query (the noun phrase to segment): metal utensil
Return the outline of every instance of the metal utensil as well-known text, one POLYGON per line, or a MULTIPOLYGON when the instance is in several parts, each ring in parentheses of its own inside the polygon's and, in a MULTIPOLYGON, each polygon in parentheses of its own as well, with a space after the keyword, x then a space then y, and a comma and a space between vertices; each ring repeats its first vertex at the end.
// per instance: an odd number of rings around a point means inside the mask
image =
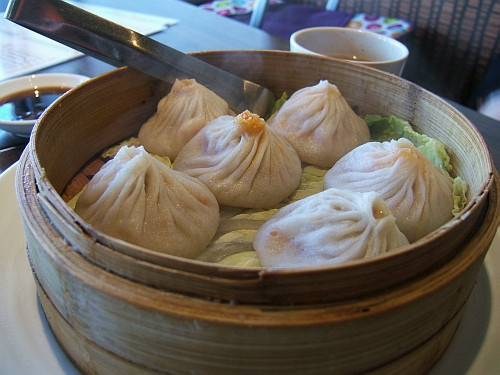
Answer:
POLYGON ((5 14, 5 18, 52 39, 117 67, 126 65, 142 72, 173 84, 176 78, 194 78, 199 83, 207 87, 226 100, 234 110, 241 112, 247 109, 264 117, 271 110, 275 100, 274 94, 266 88, 236 76, 194 57, 181 52, 134 31, 60 0, 10 0, 5 14))

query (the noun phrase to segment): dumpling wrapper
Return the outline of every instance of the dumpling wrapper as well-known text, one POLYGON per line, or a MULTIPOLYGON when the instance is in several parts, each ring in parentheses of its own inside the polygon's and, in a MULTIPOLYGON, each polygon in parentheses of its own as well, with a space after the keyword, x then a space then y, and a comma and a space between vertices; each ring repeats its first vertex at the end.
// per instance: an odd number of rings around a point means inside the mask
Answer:
POLYGON ((141 126, 138 136, 140 142, 148 152, 161 156, 165 156, 174 159, 182 147, 204 126, 212 120, 220 116, 234 114, 226 101, 210 90, 193 79, 176 80, 170 92, 158 102, 156 113, 141 126))
POLYGON ((142 247, 156 251, 186 258, 194 258, 206 247, 216 232, 220 218, 218 204, 214 196, 205 185, 198 180, 180 172, 171 169, 149 154, 142 148, 124 146, 118 152, 115 157, 104 165, 101 169, 90 181, 76 203, 75 211, 86 221, 104 233, 142 247))
POLYGON ((286 198, 297 188, 300 183, 302 171, 300 159, 292 146, 282 137, 271 129, 261 117, 246 111, 237 116, 222 116, 214 120, 198 132, 185 146, 174 161, 173 168, 186 173, 203 181, 213 193, 221 205, 249 208, 271 208, 286 198))
POLYGON ((370 142, 358 147, 339 160, 326 174, 324 180, 325 188, 337 188, 360 192, 374 191, 382 197, 395 217, 399 228, 412 243, 418 240, 444 224, 452 218, 453 203, 452 182, 450 178, 446 176, 436 167, 407 139, 402 139, 383 142, 370 142))
POLYGON ((323 79, 315 86, 302 88, 294 93, 268 121, 269 125, 288 140, 296 150, 302 162, 319 166, 323 168, 330 168, 341 157, 356 147, 370 140, 369 129, 365 121, 352 110, 336 86, 323 79))
POLYGON ((254 248, 258 254, 262 267, 293 268, 339 264, 354 260, 374 257, 407 245, 408 241, 398 228, 394 217, 382 199, 372 192, 366 193, 359 193, 336 189, 329 189, 295 202, 282 208, 257 231, 254 238, 254 248))

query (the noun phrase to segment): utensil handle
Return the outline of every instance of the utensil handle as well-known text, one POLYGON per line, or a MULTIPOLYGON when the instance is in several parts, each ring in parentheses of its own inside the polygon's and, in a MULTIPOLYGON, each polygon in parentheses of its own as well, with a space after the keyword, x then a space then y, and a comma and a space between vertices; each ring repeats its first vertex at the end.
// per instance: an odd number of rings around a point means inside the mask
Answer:
POLYGON ((262 115, 268 111, 273 94, 264 87, 243 79, 194 57, 183 53, 139 33, 60 0, 10 0, 5 14, 5 18, 29 29, 75 49, 117 67, 125 65, 173 84, 176 78, 193 78, 225 99, 233 109, 240 112, 246 109, 262 115))

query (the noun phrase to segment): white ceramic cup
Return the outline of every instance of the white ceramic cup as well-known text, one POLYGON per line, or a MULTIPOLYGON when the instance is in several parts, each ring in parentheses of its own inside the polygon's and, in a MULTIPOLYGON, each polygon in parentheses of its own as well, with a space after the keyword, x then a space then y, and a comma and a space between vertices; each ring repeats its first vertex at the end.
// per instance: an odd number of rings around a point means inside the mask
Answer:
POLYGON ((400 76, 404 68, 409 52, 406 46, 395 39, 372 32, 356 29, 340 27, 314 27, 300 30, 292 34, 290 38, 290 51, 295 52, 308 53, 328 56, 342 59, 376 68, 400 76))

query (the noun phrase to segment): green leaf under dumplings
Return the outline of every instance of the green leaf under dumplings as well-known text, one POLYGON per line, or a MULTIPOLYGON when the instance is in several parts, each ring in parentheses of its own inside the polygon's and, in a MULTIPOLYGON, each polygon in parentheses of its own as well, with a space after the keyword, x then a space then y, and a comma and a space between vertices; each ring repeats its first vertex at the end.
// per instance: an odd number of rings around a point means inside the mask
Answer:
POLYGON ((286 92, 283 92, 282 96, 278 99, 275 102, 271 112, 271 115, 278 111, 286 101, 288 98, 288 96, 286 92))

